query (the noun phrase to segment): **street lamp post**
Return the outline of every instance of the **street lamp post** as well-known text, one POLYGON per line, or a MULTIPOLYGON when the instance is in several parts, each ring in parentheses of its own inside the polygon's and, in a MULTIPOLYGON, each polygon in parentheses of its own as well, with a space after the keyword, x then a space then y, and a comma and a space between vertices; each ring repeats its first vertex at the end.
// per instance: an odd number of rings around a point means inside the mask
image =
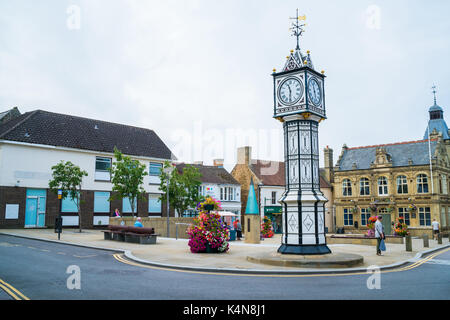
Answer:
POLYGON ((170 235, 170 221, 169 217, 170 215, 169 196, 170 178, 170 176, 172 172, 174 169, 174 167, 170 166, 163 169, 164 173, 168 174, 167 175, 167 188, 166 192, 167 198, 167 235, 168 239, 170 235))

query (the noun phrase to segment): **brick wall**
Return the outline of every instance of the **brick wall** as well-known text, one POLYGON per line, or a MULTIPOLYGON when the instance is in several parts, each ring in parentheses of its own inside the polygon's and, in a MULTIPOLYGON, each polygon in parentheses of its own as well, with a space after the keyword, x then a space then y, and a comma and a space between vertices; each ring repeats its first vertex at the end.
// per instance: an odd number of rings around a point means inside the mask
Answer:
MULTIPOLYGON (((23 228, 25 224, 26 194, 28 188, 18 187, 0 187, 0 228, 23 228), (5 219, 5 214, 6 204, 19 204, 19 214, 18 219, 5 219)), ((110 203, 110 213, 94 214, 94 195, 95 191, 91 190, 82 190, 81 197, 81 227, 85 229, 88 228, 93 228, 93 215, 108 215, 112 217, 116 208, 122 213, 122 200, 112 200, 110 203)), ((46 203, 45 226, 49 228, 54 228, 55 220, 58 217, 60 209, 60 202, 56 194, 47 189, 46 198, 46 203)), ((148 195, 147 193, 144 200, 138 200, 138 216, 143 217, 148 217, 148 195)), ((162 217, 166 216, 167 206, 164 201, 162 204, 162 217)), ((174 211, 172 207, 170 211, 170 216, 174 217, 174 211)), ((63 215, 78 215, 75 213, 63 213, 63 215)))
POLYGON ((16 187, 0 187, 0 227, 5 228, 15 228, 20 225, 22 228, 25 223, 25 212, 26 192, 26 188, 16 187), (19 204, 19 214, 18 219, 5 219, 6 204, 19 204))

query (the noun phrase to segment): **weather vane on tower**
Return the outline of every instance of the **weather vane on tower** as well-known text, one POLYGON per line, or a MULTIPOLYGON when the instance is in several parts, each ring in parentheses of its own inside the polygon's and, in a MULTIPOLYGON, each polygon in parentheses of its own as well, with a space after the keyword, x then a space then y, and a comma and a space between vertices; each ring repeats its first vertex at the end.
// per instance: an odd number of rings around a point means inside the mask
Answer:
POLYGON ((297 45, 296 50, 298 50, 300 49, 299 42, 299 38, 305 30, 302 28, 307 25, 305 24, 307 23, 301 24, 300 25, 300 21, 305 21, 306 19, 306 15, 300 16, 298 14, 298 9, 296 9, 296 17, 290 18, 291 20, 295 20, 295 22, 292 22, 292 25, 290 29, 288 30, 292 31, 292 36, 295 36, 297 40, 297 45))
POLYGON ((433 91, 432 91, 434 95, 434 103, 436 106, 436 87, 434 84, 432 87, 433 91))

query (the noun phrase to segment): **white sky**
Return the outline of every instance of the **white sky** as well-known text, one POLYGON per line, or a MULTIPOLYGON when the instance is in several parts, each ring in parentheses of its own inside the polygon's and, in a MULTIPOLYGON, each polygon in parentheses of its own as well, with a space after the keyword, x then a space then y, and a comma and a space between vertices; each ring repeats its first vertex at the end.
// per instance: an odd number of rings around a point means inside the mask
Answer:
POLYGON ((366 1, 184 0, 169 1, 111 0, 45 0, 37 1, 5 0, 0 2, 0 112, 17 105, 22 112, 38 109, 75 115, 153 129, 182 161, 203 160, 205 164, 211 164, 213 158, 225 158, 225 167, 230 170, 235 162, 236 147, 252 143, 254 155, 262 159, 283 160, 281 123, 272 118, 273 107, 272 68, 280 70, 295 42, 288 29, 296 8, 307 17, 307 27, 301 42, 302 51, 310 50, 315 69, 326 71, 326 98, 328 119, 319 125, 320 151, 327 145, 334 149, 335 162, 344 143, 351 147, 422 139, 427 124, 428 110, 433 101, 431 86, 436 83, 438 103, 446 111, 450 101, 449 85, 450 27, 450 1, 366 1), (256 133, 256 141, 235 138, 240 130, 256 133), (72 4, 80 10, 78 30, 76 11, 70 10, 72 4), (373 8, 379 8, 379 20, 373 8))

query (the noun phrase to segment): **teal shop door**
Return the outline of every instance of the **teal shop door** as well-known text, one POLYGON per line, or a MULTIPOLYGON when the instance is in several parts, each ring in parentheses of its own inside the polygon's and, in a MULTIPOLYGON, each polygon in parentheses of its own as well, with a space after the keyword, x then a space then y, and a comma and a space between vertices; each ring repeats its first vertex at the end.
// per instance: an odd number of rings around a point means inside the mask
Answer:
POLYGON ((384 228, 384 231, 386 235, 391 235, 392 233, 391 216, 390 214, 381 214, 382 218, 382 224, 384 228))
POLYGON ((28 189, 27 192, 26 206, 25 227, 45 227, 45 219, 46 197, 46 190, 38 189, 28 189))
POLYGON ((26 204, 26 212, 25 223, 25 227, 36 227, 37 225, 37 204, 38 200, 37 197, 27 197, 26 204))

